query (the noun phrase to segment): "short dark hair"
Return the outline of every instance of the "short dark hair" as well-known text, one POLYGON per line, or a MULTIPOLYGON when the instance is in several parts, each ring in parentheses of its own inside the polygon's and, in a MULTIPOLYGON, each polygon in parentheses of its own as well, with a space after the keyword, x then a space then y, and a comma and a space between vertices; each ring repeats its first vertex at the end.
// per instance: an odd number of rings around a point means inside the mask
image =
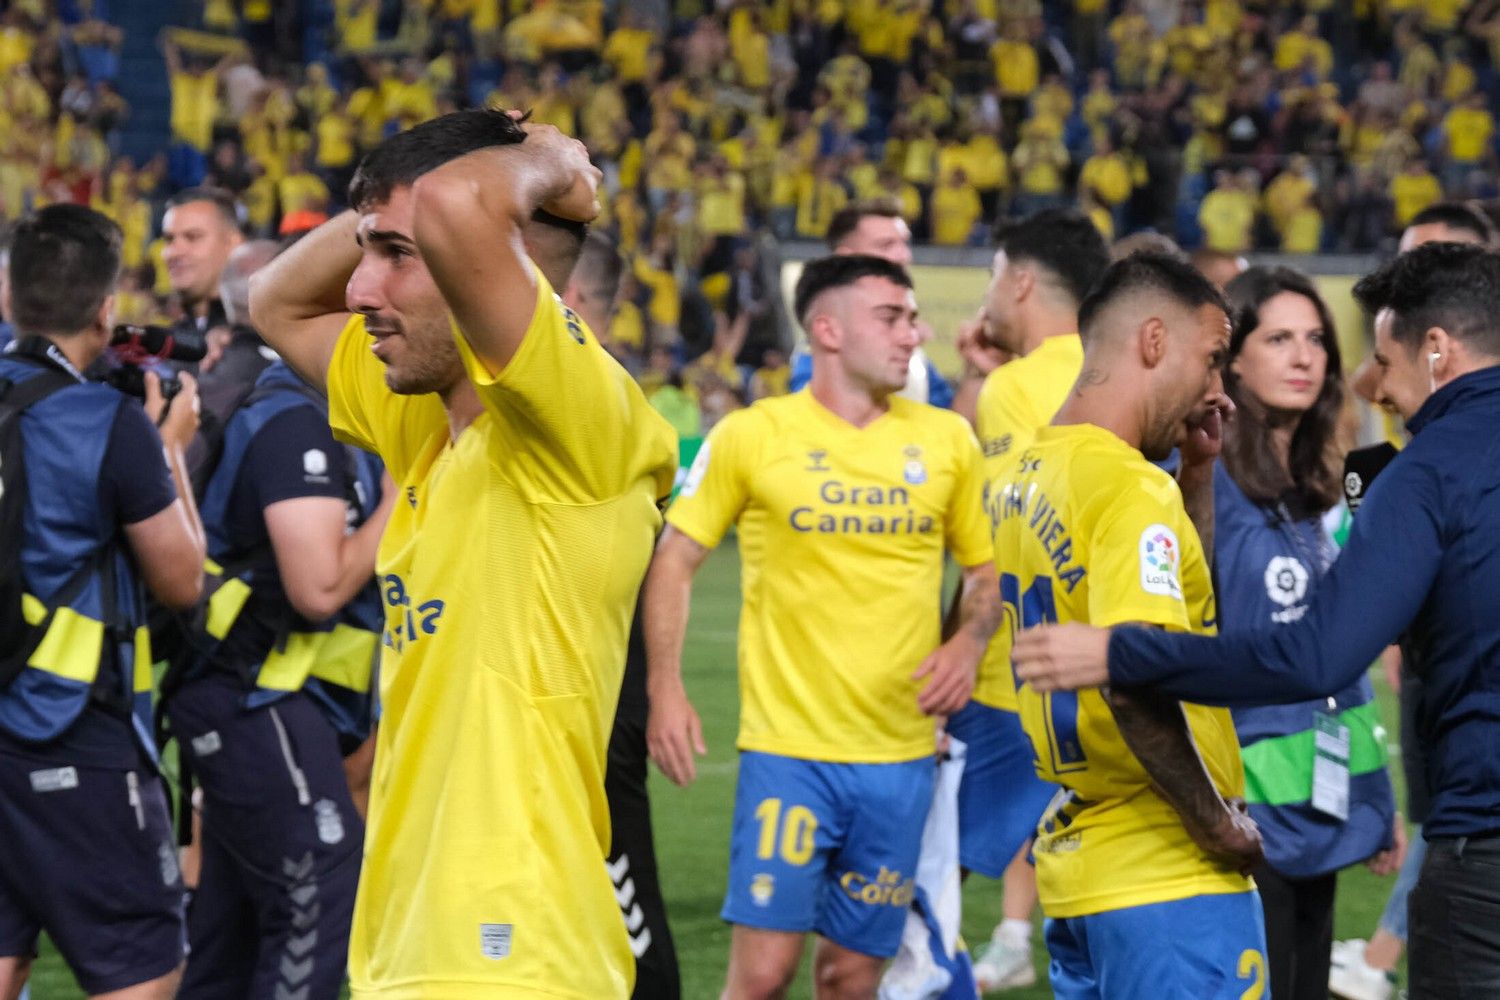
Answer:
POLYGON ((1194 267, 1179 257, 1151 252, 1139 252, 1110 265, 1079 306, 1079 328, 1085 342, 1089 341, 1096 321, 1109 306, 1122 297, 1141 291, 1152 291, 1168 296, 1187 309, 1196 309, 1210 304, 1229 314, 1228 306, 1219 290, 1194 267))
POLYGON ((826 246, 831 251, 837 250, 848 236, 854 232, 865 217, 872 216, 895 219, 903 217, 901 206, 894 198, 886 197, 856 201, 837 211, 830 220, 826 235, 826 246))
POLYGON ((911 278, 905 268, 884 258, 861 254, 835 254, 806 262, 797 282, 794 297, 794 308, 799 322, 805 325, 808 308, 818 296, 829 290, 852 285, 865 277, 878 277, 907 288, 914 287, 911 278))
POLYGON ((1392 337, 1409 350, 1418 349, 1428 328, 1439 327, 1487 356, 1500 357, 1500 254, 1478 245, 1436 242, 1420 246, 1400 255, 1354 285, 1353 295, 1371 316, 1388 307, 1393 312, 1392 337))
POLYGON ((1249 334, 1260 325, 1260 310, 1270 299, 1287 292, 1307 298, 1316 310, 1322 329, 1326 363, 1322 386, 1313 405, 1299 419, 1292 436, 1286 469, 1270 443, 1271 433, 1265 408, 1250 397, 1230 367, 1224 370, 1224 388, 1237 407, 1224 438, 1222 459, 1230 476, 1250 499, 1265 504, 1288 498, 1296 507, 1299 515, 1321 513, 1340 500, 1343 457, 1339 450, 1338 429, 1345 393, 1339 348, 1333 316, 1310 278, 1300 272, 1284 266, 1249 268, 1230 281, 1223 292, 1230 305, 1232 329, 1229 356, 1231 360, 1240 353, 1249 334))
POLYGON ((1109 250, 1097 227, 1084 214, 1072 209, 1045 209, 1020 220, 1002 225, 996 232, 996 245, 1012 261, 1026 261, 1044 268, 1059 279, 1075 304, 1079 305, 1110 264, 1109 250))
POLYGON ((525 239, 530 255, 558 294, 562 293, 577 263, 589 231, 588 223, 565 219, 538 208, 533 212, 530 222, 525 229, 525 239))
POLYGON ((417 125, 386 140, 363 157, 350 184, 349 205, 359 211, 388 200, 395 189, 411 185, 424 174, 475 150, 523 142, 525 135, 520 123, 505 111, 490 109, 467 109, 450 113, 417 125))
POLYGON ((1149 252, 1189 259, 1187 255, 1171 237, 1153 230, 1142 230, 1123 237, 1115 241, 1110 247, 1111 260, 1119 260, 1136 253, 1149 252))
POLYGON ((623 268, 622 258, 612 241, 599 232, 595 231, 588 234, 581 246, 576 268, 579 278, 587 290, 598 295, 607 302, 613 301, 617 293, 623 268))
POLYGON ((233 194, 223 189, 210 186, 200 186, 183 189, 168 199, 166 208, 170 209, 198 202, 206 202, 214 206, 224 224, 230 228, 238 230, 242 227, 238 204, 233 194))
POLYGON ((31 334, 69 335, 86 328, 94 321, 103 302, 112 293, 120 272, 122 235, 119 225, 97 211, 76 204, 57 204, 32 213, 18 221, 11 231, 9 267, 12 320, 19 332, 31 334))
POLYGON ((1477 203, 1463 202, 1443 202, 1429 206, 1416 214, 1407 224, 1406 229, 1420 225, 1442 225, 1447 228, 1474 234, 1484 246, 1493 246, 1497 241, 1496 227, 1477 203))

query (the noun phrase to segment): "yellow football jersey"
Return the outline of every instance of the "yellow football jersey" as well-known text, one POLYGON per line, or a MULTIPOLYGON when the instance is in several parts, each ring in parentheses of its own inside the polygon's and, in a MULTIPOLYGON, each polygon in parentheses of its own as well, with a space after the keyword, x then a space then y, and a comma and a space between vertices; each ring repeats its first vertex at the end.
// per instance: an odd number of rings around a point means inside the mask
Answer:
MULTIPOLYGON (((1082 368, 1083 350, 1079 335, 1049 337, 1027 355, 999 367, 984 380, 977 402, 976 427, 985 457, 985 478, 988 483, 1012 470, 1015 457, 1029 447, 1038 430, 1049 423, 1068 396, 1082 368)), ((974 700, 993 708, 1016 711, 1015 687, 1009 661, 1008 645, 1002 650, 998 641, 991 643, 980 665, 974 700)), ((997 572, 1007 571, 997 564, 997 572)))
POLYGON ((631 614, 660 523, 657 502, 669 491, 676 468, 675 438, 632 381, 538 273, 538 298, 531 325, 513 359, 498 375, 489 372, 455 327, 455 338, 485 410, 454 442, 436 396, 398 396, 388 390, 360 316, 348 323, 328 373, 331 424, 342 439, 382 455, 400 496, 380 546, 377 571, 387 611, 380 688, 382 706, 363 867, 354 916, 349 965, 355 997, 627 997, 633 980, 633 960, 604 860, 611 834, 603 784, 607 742, 622 676, 631 614))
MULTIPOLYGON (((1011 475, 991 484, 985 503, 992 524, 1005 613, 995 644, 1008 652, 1016 629, 1048 622, 1082 622, 1102 627, 1131 622, 1204 633, 1214 632, 1216 613, 1207 562, 1175 481, 1114 435, 1093 425, 1047 426, 1013 464, 1011 475)), ((1039 777, 1063 786, 1041 822, 1035 849, 1039 895, 1050 917, 1069 917, 1199 895, 1247 891, 1250 880, 1214 863, 1191 841, 1174 809, 1153 790, 1146 771, 1124 742, 1099 689, 1042 695, 1023 685, 1018 693, 1021 721, 1033 744, 1039 777)), ((1228 710, 1184 705, 1195 743, 1217 788, 1226 796, 1243 796, 1244 784, 1237 739, 1228 710)))
POLYGON ((765 399, 724 419, 706 439, 666 520, 703 546, 713 547, 737 521, 742 565, 742 608, 739 634, 740 748, 820 761, 880 763, 917 759, 934 751, 934 723, 917 709, 918 684, 910 676, 940 641, 940 597, 945 547, 966 567, 990 562, 978 446, 962 417, 925 405, 894 397, 887 412, 861 430, 827 410, 806 389, 791 395, 765 399))

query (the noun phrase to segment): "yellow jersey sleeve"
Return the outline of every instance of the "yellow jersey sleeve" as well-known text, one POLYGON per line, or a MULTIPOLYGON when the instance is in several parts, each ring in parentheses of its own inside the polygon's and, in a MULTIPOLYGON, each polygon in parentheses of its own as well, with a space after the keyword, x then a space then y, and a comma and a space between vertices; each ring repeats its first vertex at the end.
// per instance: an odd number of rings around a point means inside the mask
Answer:
POLYGON ((961 428, 955 446, 958 469, 953 498, 945 524, 945 538, 947 547, 959 564, 966 568, 992 562, 994 553, 988 523, 983 504, 984 482, 983 459, 977 442, 967 428, 961 428))
POLYGON ((1016 361, 990 372, 983 383, 976 405, 976 429, 986 462, 993 468, 996 461, 1018 454, 1031 442, 1038 426, 1047 422, 1051 415, 1041 416, 1037 414, 1029 396, 1017 379, 1016 361))
POLYGON ((747 447, 753 440, 753 429, 748 426, 754 418, 753 410, 741 410, 727 416, 709 433, 688 472, 677 497, 667 514, 667 522, 703 547, 715 548, 729 528, 740 516, 750 499, 751 459, 747 447))
POLYGON ((540 270, 536 270, 536 300, 531 322, 516 353, 501 371, 493 373, 473 350, 464 332, 453 322, 455 340, 467 372, 487 413, 513 433, 494 436, 498 449, 492 458, 506 467, 522 490, 540 499, 580 504, 618 495, 646 476, 653 480, 656 497, 666 499, 676 474, 677 451, 675 432, 649 404, 637 384, 605 350, 574 311, 564 306, 540 270))
MULTIPOLYGON (((1174 630, 1189 630, 1190 622, 1183 586, 1184 534, 1193 530, 1191 524, 1168 505, 1166 494, 1177 492, 1174 483, 1144 483, 1116 494, 1089 541, 1092 558, 1088 604, 1088 623, 1101 628, 1129 622, 1158 625, 1174 630)), ((1198 544, 1195 531, 1191 543, 1198 544)), ((1180 511, 1180 496, 1175 500, 1180 511)))
POLYGON ((440 400, 434 395, 403 395, 392 392, 384 382, 384 365, 370 352, 364 317, 356 314, 348 320, 336 345, 326 377, 330 426, 340 440, 380 455, 395 480, 402 483, 420 451, 433 439, 434 434, 447 435, 446 417, 440 400))

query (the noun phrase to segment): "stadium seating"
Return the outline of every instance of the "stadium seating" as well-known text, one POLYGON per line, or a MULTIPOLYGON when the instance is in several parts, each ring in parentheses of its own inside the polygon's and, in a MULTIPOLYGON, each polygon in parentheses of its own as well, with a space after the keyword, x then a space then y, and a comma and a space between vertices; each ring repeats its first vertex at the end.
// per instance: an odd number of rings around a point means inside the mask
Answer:
POLYGON ((982 246, 996 220, 1050 204, 1078 204, 1111 238, 1155 228, 1193 249, 1369 252, 1391 238, 1402 219, 1438 199, 1493 196, 1496 131, 1490 104, 1500 46, 1500 2, 1196 0, 1166 6, 1134 0, 792 0, 606 5, 599 0, 343 0, 126 3, 112 0, 11 0, 0 23, 1 216, 60 199, 88 200, 127 225, 131 319, 171 315, 149 253, 164 199, 176 188, 205 181, 233 189, 245 207, 248 230, 286 236, 337 211, 358 154, 394 131, 446 110, 478 103, 520 108, 585 140, 606 173, 603 218, 630 264, 634 300, 609 346, 649 381, 651 345, 709 359, 689 371, 690 391, 723 384, 742 396, 766 342, 723 334, 744 306, 730 292, 737 250, 762 246, 755 234, 817 241, 835 210, 852 199, 891 196, 901 201, 919 241, 982 246))

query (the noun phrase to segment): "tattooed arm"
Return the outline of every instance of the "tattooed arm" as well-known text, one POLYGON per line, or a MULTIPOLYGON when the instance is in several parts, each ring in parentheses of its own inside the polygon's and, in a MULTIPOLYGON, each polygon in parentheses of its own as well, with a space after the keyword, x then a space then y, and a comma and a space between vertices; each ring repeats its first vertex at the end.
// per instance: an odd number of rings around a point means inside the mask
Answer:
POLYGON ((1175 809, 1192 839, 1215 861, 1247 875, 1262 859, 1261 839, 1256 826, 1244 810, 1243 801, 1226 801, 1213 785, 1191 736, 1184 710, 1177 700, 1143 689, 1106 688, 1102 690, 1124 740, 1146 770, 1157 792, 1175 809))

